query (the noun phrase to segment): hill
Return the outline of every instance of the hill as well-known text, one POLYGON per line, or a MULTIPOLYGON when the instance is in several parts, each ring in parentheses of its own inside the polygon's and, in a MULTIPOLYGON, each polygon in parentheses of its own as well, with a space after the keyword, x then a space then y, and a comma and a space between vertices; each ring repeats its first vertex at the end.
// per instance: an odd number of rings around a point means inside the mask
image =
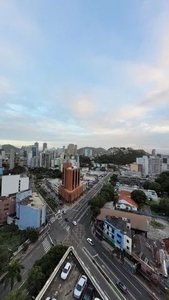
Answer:
POLYGON ((85 153, 85 149, 92 149, 92 156, 99 155, 107 154, 105 153, 107 152, 104 148, 100 147, 98 148, 90 147, 86 147, 88 146, 81 148, 80 147, 77 151, 77 153, 80 155, 84 155, 85 153))
POLYGON ((5 144, 3 145, 2 146, 2 147, 5 151, 6 153, 10 153, 10 150, 13 149, 15 153, 16 152, 19 152, 20 150, 20 148, 18 148, 10 144, 5 144))

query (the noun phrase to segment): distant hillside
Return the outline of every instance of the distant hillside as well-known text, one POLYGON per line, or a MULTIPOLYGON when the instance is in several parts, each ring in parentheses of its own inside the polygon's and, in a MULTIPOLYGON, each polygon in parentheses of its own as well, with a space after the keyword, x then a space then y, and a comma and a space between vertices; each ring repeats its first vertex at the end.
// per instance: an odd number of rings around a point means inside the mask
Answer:
POLYGON ((10 144, 4 144, 6 145, 2 145, 2 147, 5 151, 6 153, 10 153, 10 151, 13 147, 14 152, 19 152, 20 150, 20 148, 18 148, 10 144))
POLYGON ((91 147, 86 147, 88 146, 81 148, 80 147, 77 151, 79 155, 84 155, 85 153, 85 149, 92 149, 93 153, 92 154, 93 156, 97 155, 101 155, 106 154, 107 151, 103 148, 101 147, 97 148, 91 147))

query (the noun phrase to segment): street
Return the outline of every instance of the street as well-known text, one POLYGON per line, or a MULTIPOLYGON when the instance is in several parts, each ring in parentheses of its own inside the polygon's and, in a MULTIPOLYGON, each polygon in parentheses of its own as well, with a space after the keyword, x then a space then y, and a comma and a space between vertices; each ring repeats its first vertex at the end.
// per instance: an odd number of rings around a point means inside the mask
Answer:
MULTIPOLYGON (((58 215, 51 217, 50 231, 42 237, 34 249, 29 253, 25 257, 21 262, 24 267, 22 274, 22 283, 25 281, 29 272, 36 260, 42 258, 44 254, 48 252, 54 243, 55 244, 62 243, 68 246, 73 246, 77 252, 79 256, 85 263, 91 271, 92 275, 102 288, 109 299, 117 299, 110 285, 93 264, 91 261, 91 256, 99 264, 110 279, 115 285, 118 279, 125 284, 128 290, 128 294, 125 295, 125 299, 139 300, 148 298, 150 294, 147 291, 133 275, 125 269, 123 265, 107 251, 95 237, 91 234, 91 213, 87 202, 98 193, 102 187, 104 183, 106 183, 111 174, 109 173, 99 182, 85 195, 82 198, 76 205, 71 206, 66 212, 66 214, 58 215), (86 240, 89 236, 94 242, 94 247, 91 246, 86 240), (77 226, 71 224, 73 220, 77 222, 77 226), (86 253, 84 250, 85 247, 86 253)), ((5 291, 1 283, 0 289, 0 293, 3 298, 9 291, 8 287, 5 291)), ((20 287, 21 283, 15 283, 14 287, 15 289, 20 287)))

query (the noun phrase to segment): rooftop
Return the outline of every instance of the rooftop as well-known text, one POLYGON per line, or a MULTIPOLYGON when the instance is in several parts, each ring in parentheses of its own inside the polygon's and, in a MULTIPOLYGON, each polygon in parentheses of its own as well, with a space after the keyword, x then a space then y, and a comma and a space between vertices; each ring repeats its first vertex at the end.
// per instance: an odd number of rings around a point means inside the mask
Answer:
POLYGON ((41 208, 45 205, 44 204, 36 192, 33 192, 32 195, 27 197, 20 201, 20 204, 23 205, 36 209, 40 209, 41 208))
POLYGON ((58 300, 74 300, 73 294, 74 288, 78 280, 82 274, 86 275, 88 279, 87 281, 90 286, 91 284, 94 288, 94 296, 97 297, 102 300, 107 299, 107 297, 94 279, 89 270, 85 266, 85 265, 81 260, 75 251, 73 247, 69 247, 69 249, 68 249, 59 263, 36 298, 35 300, 44 300, 48 297, 53 297, 57 299, 58 300), (61 274, 62 270, 68 261, 69 262, 70 262, 72 266, 71 272, 66 280, 62 280, 61 278, 61 274))
POLYGON ((106 220, 114 226, 120 231, 123 233, 126 232, 127 235, 130 236, 131 236, 131 229, 127 227, 128 222, 130 225, 130 221, 129 219, 125 220, 121 218, 118 218, 114 216, 106 216, 106 220))
POLYGON ((105 221, 103 220, 107 217, 105 216, 113 216, 123 218, 121 217, 129 219, 131 223, 131 227, 132 229, 136 229, 141 231, 148 232, 148 230, 147 217, 142 215, 126 212, 125 212, 118 210, 103 209, 105 208, 101 209, 101 213, 98 215, 96 219, 99 221, 105 221))
POLYGON ((126 191, 122 190, 118 192, 119 200, 118 198, 118 202, 120 200, 124 200, 128 202, 128 204, 134 206, 138 208, 138 203, 137 205, 136 201, 134 201, 131 197, 131 193, 128 191, 126 191))

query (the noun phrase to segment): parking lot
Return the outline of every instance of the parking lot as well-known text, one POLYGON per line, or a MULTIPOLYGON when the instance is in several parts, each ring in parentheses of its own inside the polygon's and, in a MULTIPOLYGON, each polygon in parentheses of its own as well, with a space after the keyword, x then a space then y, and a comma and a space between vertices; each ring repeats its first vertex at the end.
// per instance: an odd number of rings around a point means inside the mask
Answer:
MULTIPOLYGON (((85 273, 74 256, 75 255, 70 255, 65 261, 63 265, 60 269, 56 276, 49 287, 46 292, 42 298, 42 300, 44 300, 48 297, 53 297, 58 300, 73 300, 75 299, 73 295, 74 288, 78 280, 83 273, 85 276, 85 273), (62 268, 67 264, 65 263, 69 262, 72 264, 72 268, 66 280, 62 280, 60 276, 61 276, 62 268)), ((83 296, 85 292, 84 290, 82 297, 79 299, 83 299, 83 296)), ((88 283, 90 283, 89 281, 88 279, 88 283)), ((96 295, 94 296, 97 296, 97 292, 96 295)))

